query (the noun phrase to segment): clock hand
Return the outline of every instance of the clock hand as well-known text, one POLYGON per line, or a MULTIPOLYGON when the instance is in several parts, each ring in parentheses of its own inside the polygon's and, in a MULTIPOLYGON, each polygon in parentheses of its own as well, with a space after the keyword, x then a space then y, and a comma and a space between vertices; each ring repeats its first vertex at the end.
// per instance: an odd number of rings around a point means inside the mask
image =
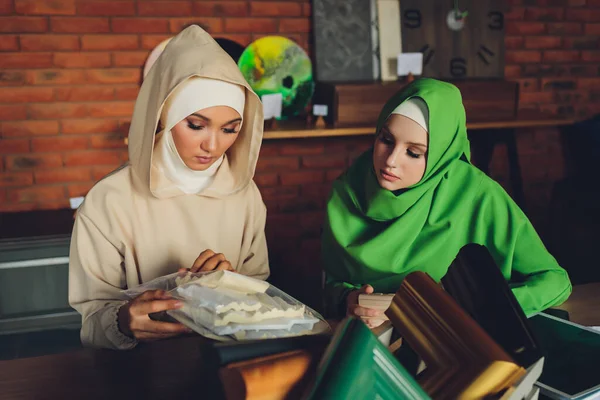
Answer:
POLYGON ((456 20, 460 20, 467 17, 468 15, 468 11, 460 12, 459 5, 459 0, 454 0, 454 16, 456 20))

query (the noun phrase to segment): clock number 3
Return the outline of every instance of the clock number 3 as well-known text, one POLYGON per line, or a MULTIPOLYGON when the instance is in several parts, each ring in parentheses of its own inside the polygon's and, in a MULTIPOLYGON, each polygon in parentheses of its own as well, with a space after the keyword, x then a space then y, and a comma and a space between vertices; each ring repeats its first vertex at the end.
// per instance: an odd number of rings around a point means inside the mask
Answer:
POLYGON ((420 28, 422 23, 422 18, 420 10, 416 9, 407 9, 404 13, 404 26, 408 28, 413 29, 420 28))
POLYGON ((490 18, 490 23, 488 24, 488 28, 492 30, 502 30, 504 27, 504 17, 503 13, 497 11, 493 11, 488 13, 488 17, 490 18))

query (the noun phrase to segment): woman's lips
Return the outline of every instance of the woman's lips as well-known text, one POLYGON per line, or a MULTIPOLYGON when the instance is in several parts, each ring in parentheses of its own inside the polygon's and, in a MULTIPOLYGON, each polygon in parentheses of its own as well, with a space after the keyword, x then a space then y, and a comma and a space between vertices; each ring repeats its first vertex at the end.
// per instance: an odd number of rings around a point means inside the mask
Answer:
POLYGON ((396 176, 389 173, 382 169, 381 171, 380 169, 380 173, 382 177, 382 178, 390 182, 394 182, 400 179, 400 178, 396 176))
POLYGON ((213 157, 200 156, 196 156, 195 159, 195 160, 201 164, 209 164, 213 159, 213 157))

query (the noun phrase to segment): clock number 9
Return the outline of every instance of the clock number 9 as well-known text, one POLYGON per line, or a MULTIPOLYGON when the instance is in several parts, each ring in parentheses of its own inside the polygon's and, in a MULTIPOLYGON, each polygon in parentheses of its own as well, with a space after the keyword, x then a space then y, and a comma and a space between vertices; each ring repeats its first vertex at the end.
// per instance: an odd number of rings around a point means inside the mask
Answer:
POLYGON ((422 23, 422 18, 420 10, 416 9, 407 9, 404 13, 404 26, 408 28, 413 29, 420 28, 422 23))
POLYGON ((493 11, 487 14, 490 19, 492 23, 488 24, 488 28, 492 30, 502 30, 504 27, 504 17, 503 13, 497 11, 493 11))
POLYGON ((453 77, 460 78, 466 76, 467 72, 467 68, 466 61, 464 58, 453 58, 450 62, 450 73, 453 77))

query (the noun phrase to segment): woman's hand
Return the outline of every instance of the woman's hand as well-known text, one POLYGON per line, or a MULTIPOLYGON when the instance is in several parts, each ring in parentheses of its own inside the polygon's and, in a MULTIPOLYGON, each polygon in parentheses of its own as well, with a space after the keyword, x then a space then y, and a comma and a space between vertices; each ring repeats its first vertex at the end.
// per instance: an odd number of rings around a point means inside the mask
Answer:
POLYGON ((347 295, 347 316, 356 316, 361 318, 369 328, 375 328, 382 324, 386 318, 382 311, 369 308, 363 307, 358 304, 358 299, 360 294, 372 294, 374 291, 373 287, 367 284, 362 286, 361 289, 352 291, 347 295))
POLYGON ((221 253, 216 253, 209 248, 201 253, 195 261, 189 272, 201 272, 222 270, 226 270, 230 271, 235 272, 230 262, 226 260, 225 256, 221 253))
POLYGON ((149 314, 181 308, 183 304, 179 301, 171 298, 169 294, 161 290, 151 290, 145 292, 121 307, 118 312, 118 325, 122 333, 139 341, 152 341, 171 337, 186 333, 193 332, 189 328, 179 323, 161 322, 150 319, 149 314))

